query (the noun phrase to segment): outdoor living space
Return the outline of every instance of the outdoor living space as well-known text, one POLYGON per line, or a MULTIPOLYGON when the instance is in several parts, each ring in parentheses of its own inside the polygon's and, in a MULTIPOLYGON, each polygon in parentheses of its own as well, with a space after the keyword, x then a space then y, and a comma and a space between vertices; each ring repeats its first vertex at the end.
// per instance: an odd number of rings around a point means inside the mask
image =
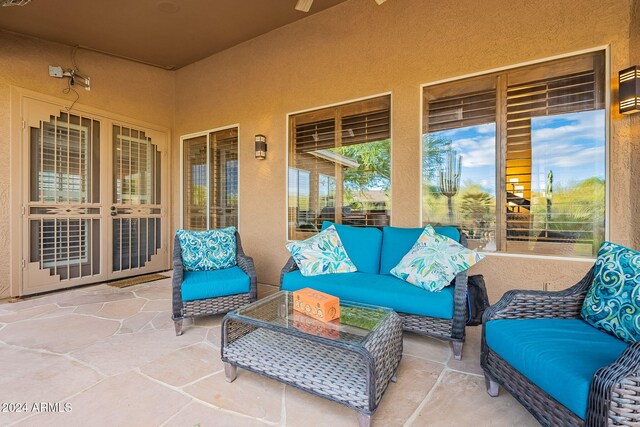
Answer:
POLYGON ((452 0, 0 0, 0 425, 216 426, 291 425, 425 426, 636 425, 640 422, 640 129, 640 0, 556 0, 552 1, 452 0))
MULTIPOLYGON (((42 408, 42 412, 2 413, 0 419, 1 425, 38 426, 56 425, 207 426, 304 426, 310 423, 337 426, 358 426, 355 411, 239 368, 238 377, 233 383, 226 382, 220 355, 220 333, 221 315, 196 319, 195 324, 186 324, 183 336, 175 337, 171 315, 171 279, 165 279, 125 288, 97 285, 14 303, 0 304, 0 356, 3 368, 0 397, 1 402, 58 402, 71 405, 68 412, 42 408)), ((458 425, 537 426, 535 419, 506 392, 493 400, 484 391, 484 381, 479 364, 480 327, 469 327, 464 360, 454 361, 449 343, 412 334, 405 334, 403 355, 396 383, 390 385, 372 420, 373 426, 445 426, 458 425)))

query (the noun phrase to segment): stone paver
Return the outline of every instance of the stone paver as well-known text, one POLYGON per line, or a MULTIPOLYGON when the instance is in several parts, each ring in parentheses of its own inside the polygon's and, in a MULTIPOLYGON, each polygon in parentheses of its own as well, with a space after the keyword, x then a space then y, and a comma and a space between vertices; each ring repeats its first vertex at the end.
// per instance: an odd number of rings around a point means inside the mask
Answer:
POLYGON ((220 372, 223 368, 223 364, 220 359, 218 351, 212 347, 204 344, 196 344, 164 355, 156 359, 141 367, 141 372, 160 381, 173 386, 180 387, 198 380, 215 372, 220 372))
POLYGON ((169 420, 163 427, 183 427, 187 426, 210 427, 264 427, 270 425, 255 419, 227 412, 220 411, 205 405, 197 403, 191 403, 184 408, 176 415, 169 420))
MULTIPOLYGON (((0 403, 27 403, 31 407, 34 403, 43 402, 57 402, 71 395, 79 392, 99 382, 103 377, 94 370, 78 362, 63 356, 6 346, 0 346, 0 363, 2 374, 0 378, 0 403)), ((5 425, 23 418, 29 414, 15 413, 0 413, 0 425, 5 425)))
POLYGON ((444 371, 442 380, 438 384, 415 419, 413 425, 420 426, 484 425, 497 426, 531 427, 539 425, 531 415, 508 393, 503 392, 496 398, 490 397, 486 392, 483 377, 450 371, 444 371))
POLYGON ((104 380, 95 386, 67 400, 71 407, 71 411, 64 413, 49 413, 36 415, 25 420, 19 425, 30 426, 66 426, 157 426, 164 422, 189 403, 190 399, 182 394, 154 382, 135 372, 128 372, 104 380))
POLYGON ((284 385, 248 371, 240 371, 234 383, 227 383, 223 372, 208 377, 198 382, 184 388, 187 393, 218 408, 240 413, 258 419, 273 422, 279 421, 281 417, 282 394, 284 389, 284 385))
MULTIPOLYGON (((103 284, 0 305, 0 402, 37 402, 71 404, 71 413, 28 413, 0 414, 0 425, 49 426, 115 426, 119 425, 170 426, 307 426, 318 422, 333 427, 358 425, 354 410, 241 369, 235 382, 226 383, 219 350, 223 315, 184 320, 184 335, 176 338, 171 317, 171 279, 162 280, 121 289, 103 284)), ((481 327, 469 327, 462 361, 453 360, 450 343, 409 333, 404 335, 404 355, 398 373, 398 382, 390 384, 372 421, 374 427, 383 426, 531 426, 537 424, 526 410, 504 391, 495 399, 486 394, 479 364, 481 327)), ((276 291, 277 287, 259 284, 260 297, 276 291)))
POLYGON ((35 349, 43 349, 57 353, 65 353, 97 343, 114 334, 119 328, 119 322, 111 320, 100 319, 84 315, 71 314, 50 319, 35 319, 9 324, 0 331, 0 341, 10 344, 35 349))

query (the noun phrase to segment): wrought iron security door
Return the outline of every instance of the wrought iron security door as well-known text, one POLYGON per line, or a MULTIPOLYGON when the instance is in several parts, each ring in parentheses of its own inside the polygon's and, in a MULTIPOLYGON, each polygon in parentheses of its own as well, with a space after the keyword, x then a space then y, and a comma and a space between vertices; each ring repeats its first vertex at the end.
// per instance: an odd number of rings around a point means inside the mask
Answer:
POLYGON ((163 244, 163 230, 161 182, 162 164, 161 151, 145 130, 113 124, 113 183, 112 202, 109 213, 112 217, 112 256, 111 271, 115 274, 133 271, 156 270, 162 267, 162 259, 158 255, 163 244))
POLYGON ((75 112, 67 112, 55 105, 26 98, 23 109, 24 144, 23 213, 23 270, 21 295, 29 294, 168 269, 164 209, 161 205, 163 160, 160 147, 166 143, 166 135, 158 132, 117 125, 108 119, 75 112))

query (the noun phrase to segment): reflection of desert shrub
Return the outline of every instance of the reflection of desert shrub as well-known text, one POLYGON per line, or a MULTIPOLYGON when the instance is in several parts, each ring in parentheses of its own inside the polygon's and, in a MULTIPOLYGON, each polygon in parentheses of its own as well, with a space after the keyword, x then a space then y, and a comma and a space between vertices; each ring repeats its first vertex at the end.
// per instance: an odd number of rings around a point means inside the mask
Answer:
POLYGON ((542 196, 535 197, 532 210, 535 220, 535 227, 539 229, 546 229, 552 231, 573 233, 578 236, 577 241, 588 242, 593 242, 594 252, 599 247, 604 238, 605 192, 605 183, 602 179, 594 177, 577 183, 562 187, 557 186, 553 194, 550 210, 550 218, 547 217, 546 201, 542 196))

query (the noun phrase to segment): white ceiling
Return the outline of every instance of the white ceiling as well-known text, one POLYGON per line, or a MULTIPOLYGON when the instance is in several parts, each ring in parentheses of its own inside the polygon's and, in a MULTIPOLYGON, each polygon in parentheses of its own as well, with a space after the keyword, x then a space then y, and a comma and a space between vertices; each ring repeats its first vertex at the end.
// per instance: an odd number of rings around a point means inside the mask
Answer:
POLYGON ((310 11, 306 13, 295 10, 296 0, 32 0, 26 6, 0 7, 0 29, 3 29, 73 46, 80 46, 170 69, 177 69, 270 31, 338 4, 346 0, 315 0, 310 11))

